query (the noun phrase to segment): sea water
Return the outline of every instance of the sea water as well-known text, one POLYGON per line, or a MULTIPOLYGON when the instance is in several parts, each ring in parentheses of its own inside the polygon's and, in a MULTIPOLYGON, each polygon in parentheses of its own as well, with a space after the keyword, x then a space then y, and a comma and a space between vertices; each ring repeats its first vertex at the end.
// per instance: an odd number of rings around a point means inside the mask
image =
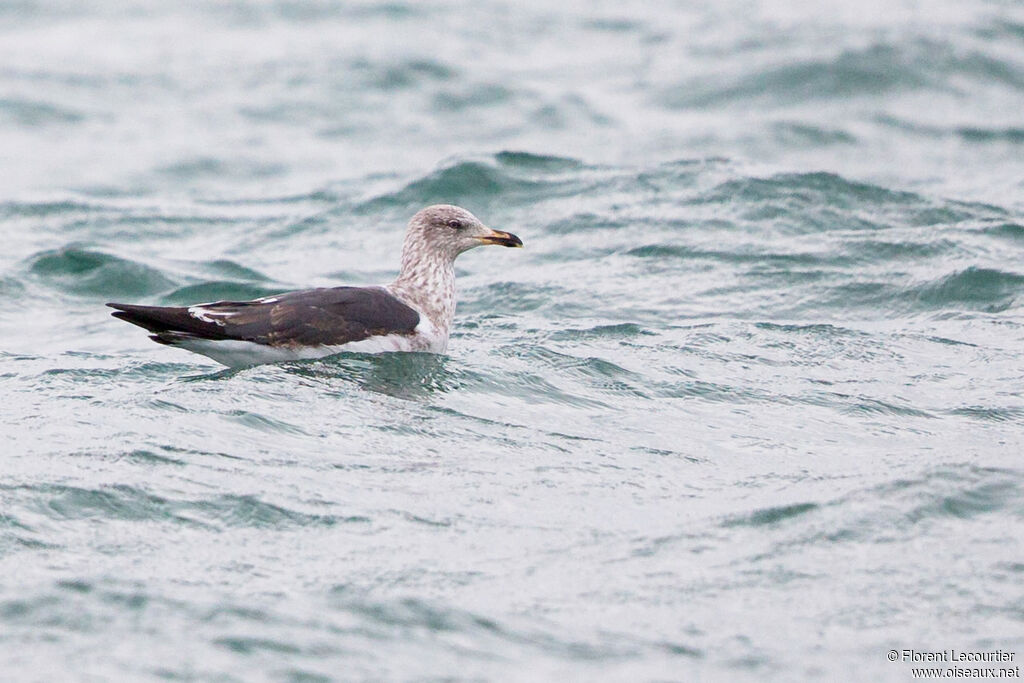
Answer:
POLYGON ((1018 2, 945 1, 639 3, 230 1, 189 3, 37 1, 0 6, 0 672, 8 680, 912 680, 913 652, 1014 652, 1013 661, 943 662, 937 666, 1015 666, 1024 655, 1024 466, 1024 15, 1018 2), (433 202, 454 202, 523 239, 525 250, 479 249, 458 260, 459 305, 448 355, 347 356, 228 372, 205 358, 150 343, 143 331, 108 317, 107 301, 170 305, 261 296, 301 287, 388 282, 395 275, 405 221, 433 202))

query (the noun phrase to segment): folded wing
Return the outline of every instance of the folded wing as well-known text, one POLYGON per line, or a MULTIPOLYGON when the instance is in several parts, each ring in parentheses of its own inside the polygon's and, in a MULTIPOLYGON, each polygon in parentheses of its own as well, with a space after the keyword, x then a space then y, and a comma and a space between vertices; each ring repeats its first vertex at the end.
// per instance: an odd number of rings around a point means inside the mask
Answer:
POLYGON ((298 291, 250 301, 222 301, 183 307, 160 307, 113 303, 107 305, 116 309, 113 316, 147 329, 154 341, 172 345, 190 339, 247 341, 275 347, 341 345, 379 335, 413 335, 420 318, 417 312, 381 287, 336 287, 298 291))

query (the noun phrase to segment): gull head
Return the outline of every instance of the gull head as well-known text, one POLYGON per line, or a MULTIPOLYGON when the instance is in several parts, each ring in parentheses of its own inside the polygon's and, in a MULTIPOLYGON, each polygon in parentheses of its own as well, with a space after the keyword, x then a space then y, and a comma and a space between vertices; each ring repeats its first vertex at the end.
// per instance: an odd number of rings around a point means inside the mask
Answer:
POLYGON ((509 247, 522 247, 522 241, 516 236, 510 233, 489 228, 470 212, 460 207, 452 205, 433 205, 421 210, 410 220, 405 241, 405 251, 413 250, 420 252, 428 250, 453 260, 461 253, 476 247, 486 245, 497 245, 509 247))

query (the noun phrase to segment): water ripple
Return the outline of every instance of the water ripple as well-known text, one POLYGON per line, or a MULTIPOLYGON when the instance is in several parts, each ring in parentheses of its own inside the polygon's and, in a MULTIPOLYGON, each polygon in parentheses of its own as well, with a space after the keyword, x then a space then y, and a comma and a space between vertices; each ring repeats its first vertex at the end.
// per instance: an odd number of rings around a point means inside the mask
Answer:
POLYGON ((62 485, 45 485, 41 486, 3 486, 5 492, 23 499, 25 505, 53 520, 76 520, 96 518, 135 522, 167 522, 210 529, 224 527, 245 527, 279 529, 370 522, 369 518, 360 515, 342 516, 304 513, 260 500, 257 496, 227 494, 201 499, 177 499, 156 495, 129 485, 117 485, 94 489, 62 485))
POLYGON ((39 253, 30 260, 29 267, 30 273, 62 292, 84 296, 98 295, 112 298, 118 296, 146 296, 172 287, 175 283, 158 269, 132 260, 118 257, 104 252, 78 246, 69 246, 39 253))

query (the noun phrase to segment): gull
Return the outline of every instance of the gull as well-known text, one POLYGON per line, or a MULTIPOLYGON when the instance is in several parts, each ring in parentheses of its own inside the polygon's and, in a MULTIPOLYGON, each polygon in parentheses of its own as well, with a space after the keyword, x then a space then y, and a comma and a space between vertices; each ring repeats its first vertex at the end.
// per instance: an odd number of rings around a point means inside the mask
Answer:
POLYGON ((363 287, 343 286, 296 291, 245 301, 220 301, 181 307, 165 307, 115 303, 106 304, 116 310, 112 315, 149 331, 154 342, 201 354, 229 367, 244 367, 258 364, 324 357, 342 352, 378 353, 415 351, 442 354, 446 351, 455 310, 454 261, 461 253, 482 245, 522 247, 522 241, 514 234, 488 228, 468 210, 452 205, 432 205, 416 213, 409 222, 403 246, 399 276, 388 285, 363 287))

